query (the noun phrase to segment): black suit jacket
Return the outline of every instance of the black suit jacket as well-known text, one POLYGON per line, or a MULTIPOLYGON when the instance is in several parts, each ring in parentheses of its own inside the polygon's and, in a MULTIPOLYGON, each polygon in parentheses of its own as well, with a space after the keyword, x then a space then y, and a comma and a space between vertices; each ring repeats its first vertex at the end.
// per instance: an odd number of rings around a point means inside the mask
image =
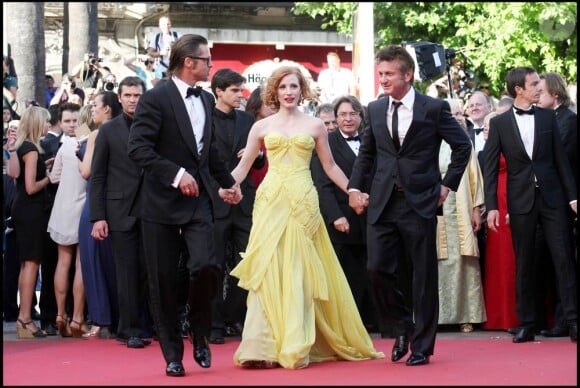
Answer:
MULTIPOLYGON (((61 145, 62 133, 58 136, 52 133, 47 133, 44 137, 40 139, 40 144, 43 150, 45 151, 42 157, 44 161, 55 157, 61 145)), ((58 187, 58 183, 51 183, 47 186, 47 190, 49 197, 49 202, 53 205, 56 194, 58 187)))
MULTIPOLYGON (((359 244, 366 244, 366 211, 361 215, 357 215, 349 205, 349 197, 337 186, 328 178, 316 153, 315 152, 311 164, 311 168, 313 179, 318 191, 319 197, 320 209, 332 243, 359 244), (335 228, 333 222, 342 217, 346 217, 349 223, 349 234, 338 232, 335 228)), ((328 141, 334 159, 336 163, 349 179, 351 175, 356 156, 348 144, 341 132, 338 130, 328 134, 328 141)), ((368 192, 370 180, 373 172, 369 171, 366 175, 361 191, 368 192)))
POLYGON ((198 197, 184 196, 179 189, 171 186, 178 172, 182 167, 195 178, 201 190, 209 190, 211 184, 210 173, 217 180, 221 187, 230 188, 235 182, 215 146, 214 135, 211 129, 212 121, 212 111, 215 104, 213 96, 202 90, 201 97, 206 117, 203 138, 204 145, 200 155, 197 150, 196 140, 183 99, 175 83, 171 79, 158 86, 145 92, 140 98, 129 137, 128 146, 129 157, 143 169, 142 181, 131 213, 149 222, 175 225, 184 224, 190 221, 198 203, 198 197))
POLYGON ((368 124, 363 133, 362 141, 349 183, 349 188, 360 188, 364 185, 365 173, 371 171, 376 162, 376 171, 369 194, 368 219, 369 224, 374 224, 379 218, 390 198, 397 180, 403 189, 405 197, 409 204, 422 218, 435 218, 441 183, 455 191, 459 184, 470 156, 472 145, 468 136, 451 114, 449 105, 446 101, 429 97, 415 91, 412 122, 399 151, 397 152, 386 121, 389 98, 384 98, 368 103, 368 124), (443 180, 439 171, 439 148, 443 139, 452 147, 451 164, 443 180))
MULTIPOLYGON (((249 132, 255 120, 253 116, 247 112, 234 109, 235 119, 235 127, 233 143, 228 139, 227 134, 219 128, 213 127, 214 134, 216 142, 216 146, 229 169, 231 171, 235 168, 240 160, 237 154, 241 149, 245 148, 249 132)), ((250 173, 240 184, 243 197, 239 204, 234 206, 239 206, 244 215, 251 217, 255 198, 256 189, 250 173)), ((212 187, 211 194, 215 218, 226 218, 230 213, 232 206, 221 199, 218 194, 220 186, 216 180, 212 178, 212 187)), ((265 163, 265 157, 261 158, 257 157, 252 167, 256 169, 262 168, 265 163)))
POLYGON ((91 182, 89 199, 90 203, 90 218, 91 222, 106 220, 111 231, 128 231, 133 227, 136 221, 136 217, 130 215, 130 210, 138 188, 141 176, 141 169, 127 156, 127 144, 129 136, 129 129, 124 114, 121 114, 101 126, 95 142, 95 147, 91 167, 91 182))
POLYGON ((486 207, 488 211, 498 209, 497 186, 500 152, 505 155, 507 167, 507 205, 509 214, 527 214, 534 204, 535 176, 544 200, 547 205, 553 208, 566 205, 570 201, 576 199, 576 189, 569 163, 562 144, 554 110, 536 107, 534 118, 534 145, 531 160, 526 151, 519 132, 513 108, 491 119, 489 132, 485 147, 485 159, 484 178, 486 207))
POLYGON ((40 144, 44 151, 45 151, 43 155, 44 160, 51 159, 49 158, 55 157, 61 144, 62 133, 57 136, 52 133, 47 133, 44 137, 40 139, 40 144))
POLYGON ((577 124, 577 114, 567 107, 563 106, 559 106, 555 111, 561 137, 562 143, 569 161, 574 178, 578 183, 577 168, 577 135, 578 131, 577 124))

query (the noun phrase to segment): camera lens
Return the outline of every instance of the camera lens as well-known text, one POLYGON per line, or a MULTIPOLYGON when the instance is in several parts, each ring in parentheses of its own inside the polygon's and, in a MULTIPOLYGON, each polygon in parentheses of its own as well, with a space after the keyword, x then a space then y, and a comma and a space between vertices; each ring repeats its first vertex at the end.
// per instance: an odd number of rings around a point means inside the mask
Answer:
POLYGON ((115 84, 112 82, 106 82, 104 87, 105 89, 105 90, 109 91, 113 91, 115 87, 115 84))

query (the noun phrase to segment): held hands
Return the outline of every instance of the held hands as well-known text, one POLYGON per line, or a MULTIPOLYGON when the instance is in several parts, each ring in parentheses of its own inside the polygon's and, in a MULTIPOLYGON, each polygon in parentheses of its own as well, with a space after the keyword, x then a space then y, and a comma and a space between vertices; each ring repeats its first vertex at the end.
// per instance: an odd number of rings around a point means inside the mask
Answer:
POLYGON ((178 187, 184 196, 188 196, 195 197, 199 196, 199 188, 195 178, 185 171, 179 183, 178 187))
POLYGON ((228 189, 221 188, 217 191, 219 195, 226 203, 236 205, 241 201, 243 197, 239 183, 235 183, 232 187, 228 189))
POLYGON ((368 205, 369 194, 356 191, 350 191, 349 194, 349 205, 358 215, 362 214, 368 205))
POLYGON ((487 218, 487 222, 488 228, 495 232, 497 232, 497 228, 499 227, 499 211, 497 210, 489 210, 488 213, 487 218))

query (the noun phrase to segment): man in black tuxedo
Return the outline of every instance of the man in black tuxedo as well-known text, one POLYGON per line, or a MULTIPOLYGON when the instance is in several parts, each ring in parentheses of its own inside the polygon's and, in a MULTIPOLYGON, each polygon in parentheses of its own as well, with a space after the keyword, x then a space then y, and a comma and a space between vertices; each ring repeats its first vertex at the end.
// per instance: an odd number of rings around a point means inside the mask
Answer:
POLYGON ((127 155, 127 143, 137 104, 146 87, 141 78, 132 76, 124 78, 119 85, 118 94, 124 114, 118 115, 101 126, 97 137, 91 166, 90 209, 90 218, 93 223, 92 237, 98 240, 104 240, 110 233, 115 267, 105 269, 116 273, 116 281, 119 321, 112 323, 112 330, 116 329, 117 339, 126 342, 128 348, 142 348, 151 342, 145 338, 146 330, 141 319, 149 314, 146 301, 147 281, 143 256, 140 223, 137 218, 129 214, 131 206, 140 182, 141 170, 127 155))
MULTIPOLYGON (((227 268, 234 268, 242 259, 239 253, 246 250, 252 223, 252 214, 256 189, 252 178, 249 174, 240 186, 244 196, 239 205, 233 206, 223 201, 218 195, 219 183, 212 179, 212 188, 210 192, 214 210, 214 224, 217 262, 220 266, 220 280, 212 311, 213 315, 210 343, 221 344, 225 343, 226 326, 231 334, 233 328, 239 335, 245 318, 247 291, 237 286, 232 277, 226 277, 228 283, 226 288, 223 281, 227 268)), ((252 114, 239 110, 245 79, 242 75, 230 69, 220 69, 214 75, 211 82, 211 88, 217 100, 213 113, 213 131, 215 135, 216 144, 230 171, 235 168, 243 154, 249 132, 255 120, 252 114)), ((260 152, 252 167, 259 170, 265 165, 264 153, 260 152)))
MULTIPOLYGON (((355 301, 364 323, 368 326, 376 323, 375 311, 372 301, 366 267, 367 260, 366 235, 366 213, 358 215, 349 205, 348 195, 331 181, 323 170, 321 163, 315 153, 311 165, 313 179, 318 191, 321 214, 324 218, 327 229, 335 251, 347 279, 355 301)), ((347 95, 336 98, 331 115, 337 118, 338 130, 329 131, 328 140, 334 160, 347 177, 350 177, 352 170, 360 145, 360 133, 363 129, 364 115, 363 107, 356 97, 347 95)), ((362 191, 367 193, 370 188, 371 171, 368 171, 362 191)))
POLYGON ((516 292, 517 314, 521 324, 513 338, 514 343, 533 341, 537 314, 534 293, 536 276, 535 249, 536 224, 541 223, 554 264, 561 301, 571 340, 576 342, 577 332, 577 298, 576 274, 567 214, 569 205, 576 214, 577 199, 574 178, 562 144, 557 120, 554 110, 535 107, 531 104, 538 102, 540 94, 540 79, 538 73, 531 67, 519 67, 510 71, 506 78, 507 90, 514 98, 513 108, 491 119, 488 138, 485 147, 485 161, 484 178, 488 228, 494 233, 499 222, 497 191, 500 152, 504 154, 507 165, 507 202, 516 261, 516 292))
POLYGON ((211 65, 211 57, 207 39, 196 34, 186 34, 176 40, 172 47, 168 72, 170 79, 158 86, 145 92, 139 101, 128 141, 128 155, 143 171, 141 182, 131 213, 141 219, 152 313, 166 365, 166 376, 185 376, 182 360, 184 348, 183 340, 179 326, 177 283, 182 237, 188 252, 187 266, 189 270, 189 317, 194 360, 203 368, 211 367, 211 354, 207 338, 211 331, 212 301, 216 294, 219 272, 215 257, 213 214, 210 193, 212 175, 221 187, 220 196, 231 203, 238 203, 241 199, 240 187, 231 175, 216 146, 214 134, 211 128, 214 99, 210 93, 194 87, 197 82, 207 82, 211 65))
MULTIPOLYGON (((569 108, 571 101, 565 80, 557 73, 551 72, 540 74, 540 95, 537 106, 545 108, 554 109, 560 132, 562 143, 569 161, 576 185, 578 181, 577 172, 577 114, 569 108)), ((537 297, 541 322, 547 320, 547 314, 545 306, 545 295, 548 290, 553 296, 554 326, 549 329, 541 330, 541 335, 548 337, 567 337, 569 333, 556 285, 556 279, 549 251, 543 235, 543 230, 540 225, 538 230, 536 254, 539 260, 537 297)), ((577 261, 577 240, 575 245, 576 214, 570 208, 568 212, 569 232, 571 236, 570 242, 573 243, 572 250, 577 261)))
MULTIPOLYGON (((57 312, 57 308, 54 287, 54 275, 58 259, 58 247, 47 232, 45 242, 45 247, 42 265, 40 269, 42 280, 39 300, 39 304, 41 316, 41 328, 49 335, 56 335, 57 333, 55 324, 57 312)), ((52 169, 52 164, 61 144, 62 134, 62 130, 60 126, 60 106, 55 104, 48 107, 50 114, 50 127, 47 132, 40 140, 40 144, 44 151, 42 157, 48 168, 52 169)), ((54 201, 58 187, 58 183, 50 183, 47 187, 49 202, 48 214, 50 214, 54 201)), ((72 290, 69 290, 70 298, 72 298, 72 290)))
POLYGON ((448 103, 419 93, 412 86, 415 68, 413 59, 403 46, 391 45, 379 51, 375 57, 378 68, 379 81, 387 97, 368 103, 368 123, 363 133, 362 143, 349 182, 349 205, 361 214, 367 206, 367 234, 368 262, 367 267, 381 320, 385 322, 392 318, 397 322, 395 343, 392 353, 391 361, 399 361, 408 351, 409 337, 412 353, 405 363, 410 366, 427 364, 434 350, 438 319, 438 268, 436 246, 436 214, 450 190, 456 190, 469 159, 472 147, 469 137, 452 115, 448 103), (446 141, 452 149, 451 160, 447 173, 442 181, 438 162, 441 140, 446 141), (412 292, 412 307, 405 303, 405 296, 401 288, 397 286, 397 268, 400 264, 412 270, 398 273, 412 292), (361 191, 366 171, 370 170, 377 164, 368 201, 361 191), (399 252, 396 259, 384 254, 396 248, 399 252))

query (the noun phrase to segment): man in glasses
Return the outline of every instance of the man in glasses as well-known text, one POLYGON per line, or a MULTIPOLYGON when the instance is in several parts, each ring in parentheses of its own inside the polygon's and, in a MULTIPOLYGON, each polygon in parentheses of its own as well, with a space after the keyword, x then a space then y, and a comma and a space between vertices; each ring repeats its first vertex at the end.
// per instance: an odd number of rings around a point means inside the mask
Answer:
POLYGON ((200 82, 207 82, 211 66, 211 56, 207 38, 194 34, 186 34, 174 42, 171 52, 167 80, 162 84, 145 92, 138 103, 128 142, 128 156, 143 169, 142 180, 131 214, 141 218, 144 243, 145 257, 151 300, 151 310, 166 363, 166 376, 184 376, 183 358, 184 346, 179 324, 177 281, 182 242, 187 250, 187 267, 189 271, 189 305, 190 337, 193 343, 193 359, 203 368, 211 367, 211 354, 208 344, 212 320, 212 301, 218 289, 219 269, 215 264, 214 228, 211 199, 208 191, 213 177, 223 189, 219 195, 233 205, 241 200, 240 188, 221 159, 212 128, 212 114, 215 104, 212 94, 194 86, 200 82))

